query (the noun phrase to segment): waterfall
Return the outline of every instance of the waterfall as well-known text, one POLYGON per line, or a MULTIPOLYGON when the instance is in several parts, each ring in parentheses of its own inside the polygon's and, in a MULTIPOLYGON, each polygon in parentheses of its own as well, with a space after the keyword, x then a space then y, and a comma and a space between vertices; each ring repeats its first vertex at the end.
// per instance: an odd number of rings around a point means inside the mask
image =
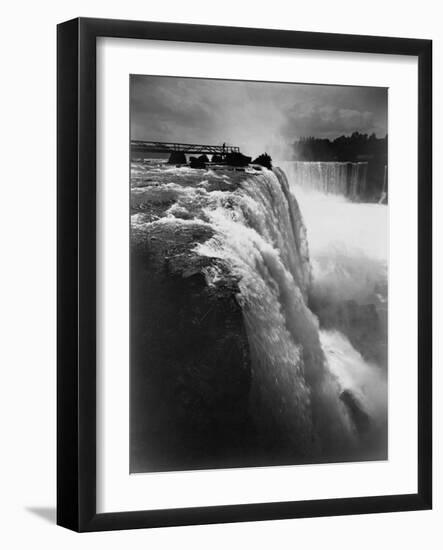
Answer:
POLYGON ((304 188, 321 192, 326 194, 341 195, 352 200, 357 200, 363 196, 366 190, 367 168, 368 166, 366 162, 359 162, 355 163, 347 162, 305 162, 296 161, 283 163, 290 178, 299 185, 304 188))
MULTIPOLYGON (((307 460, 311 457, 330 456, 335 449, 349 445, 352 438, 351 429, 345 406, 340 399, 340 388, 326 366, 326 359, 321 345, 318 321, 308 307, 307 298, 311 280, 311 269, 305 228, 298 204, 290 190, 286 176, 282 170, 277 169, 273 172, 267 171, 243 181, 228 209, 221 205, 205 208, 205 216, 215 230, 214 236, 208 241, 195 247, 199 254, 222 260, 238 278, 240 293, 238 298, 243 310, 249 340, 253 366, 251 406, 257 424, 267 444, 286 451, 289 447, 296 456, 307 460)), ((208 278, 209 285, 217 277, 212 270, 208 278)))
POLYGON ((371 457, 387 457, 387 389, 388 281, 388 205, 355 201, 343 196, 318 191, 302 184, 297 176, 297 162, 281 163, 289 177, 291 192, 296 198, 304 218, 309 245, 312 280, 309 295, 309 307, 320 321, 320 339, 327 361, 327 367, 339 382, 342 392, 341 397, 348 406, 350 415, 364 433, 365 442, 360 442, 360 456, 371 457), (362 406, 357 416, 352 412, 354 396, 362 406), (369 423, 360 421, 368 415, 369 423))
MULTIPOLYGON (((223 171, 168 167, 149 167, 148 174, 135 172, 131 194, 133 238, 146 231, 154 238, 162 237, 172 244, 179 234, 192 239, 190 254, 211 259, 209 263, 197 262, 210 288, 226 284, 227 273, 237 281, 237 302, 241 307, 250 350, 251 367, 250 412, 262 447, 275 463, 301 463, 386 457, 387 430, 386 339, 387 326, 386 205, 352 202, 364 189, 365 169, 363 164, 290 162, 272 170, 223 171)), ((187 264, 182 253, 178 265, 187 264)))

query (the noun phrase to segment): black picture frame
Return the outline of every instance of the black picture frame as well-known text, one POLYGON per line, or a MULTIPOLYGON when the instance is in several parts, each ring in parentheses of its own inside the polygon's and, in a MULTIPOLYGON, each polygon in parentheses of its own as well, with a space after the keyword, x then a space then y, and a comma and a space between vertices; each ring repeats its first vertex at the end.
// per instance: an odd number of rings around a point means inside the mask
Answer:
POLYGON ((432 209, 432 44, 430 40, 334 34, 151 22, 79 18, 58 24, 57 35, 58 60, 57 65, 57 170, 58 192, 57 209, 58 253, 57 394, 57 524, 76 531, 91 531, 293 518, 431 509, 432 503, 432 209), (126 38, 351 52, 406 55, 418 57, 418 399, 418 492, 414 494, 236 505, 110 513, 96 513, 96 275, 96 41, 98 37, 126 38))

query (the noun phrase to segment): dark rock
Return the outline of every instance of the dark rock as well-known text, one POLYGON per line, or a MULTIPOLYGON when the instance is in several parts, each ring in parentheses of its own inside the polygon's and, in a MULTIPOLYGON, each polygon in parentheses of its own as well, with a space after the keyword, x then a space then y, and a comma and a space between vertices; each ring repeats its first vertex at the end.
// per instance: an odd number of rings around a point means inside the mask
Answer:
POLYGON ((198 157, 190 157, 190 166, 191 168, 204 169, 209 161, 208 157, 206 155, 202 155, 198 157))
POLYGON ((229 153, 225 155, 225 160, 228 165, 241 167, 246 166, 251 162, 251 157, 246 156, 241 153, 233 152, 234 153, 229 153))
POLYGON ((367 414, 359 400, 356 397, 350 390, 346 389, 340 395, 340 399, 346 406, 348 410, 350 416, 358 433, 362 435, 368 431, 371 423, 369 415, 367 414))
POLYGON ((213 235, 209 227, 186 225, 177 227, 173 224, 159 224, 152 226, 148 234, 133 228, 131 244, 131 395, 131 472, 180 470, 236 466, 254 461, 256 445, 256 430, 250 414, 249 405, 251 374, 249 347, 241 308, 234 297, 239 292, 236 280, 221 261, 193 254, 196 243, 205 241, 213 235), (215 268, 220 272, 221 284, 208 287, 204 273, 208 267, 215 268))
POLYGON ((168 162, 170 164, 186 164, 186 156, 183 152, 173 151, 170 155, 168 162))
POLYGON ((272 160, 270 156, 266 153, 259 155, 253 162, 253 164, 257 164, 272 170, 272 160))

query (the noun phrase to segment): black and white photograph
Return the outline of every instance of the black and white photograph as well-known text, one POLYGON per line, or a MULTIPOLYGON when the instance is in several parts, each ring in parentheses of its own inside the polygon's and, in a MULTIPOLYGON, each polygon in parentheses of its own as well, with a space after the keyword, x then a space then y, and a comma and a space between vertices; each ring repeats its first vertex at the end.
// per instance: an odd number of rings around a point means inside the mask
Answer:
POLYGON ((1 548, 60 550, 96 550, 101 544, 108 550, 265 550, 303 547, 309 550, 434 550, 442 546, 443 484, 436 482, 443 459, 443 402, 438 393, 443 383, 443 291, 443 215, 443 164, 438 153, 443 150, 443 35, 438 2, 425 0, 400 11, 397 4, 379 0, 360 6, 350 0, 262 3, 233 0, 214 5, 201 0, 158 2, 83 0, 60 2, 5 2, 2 47, 2 225, 2 376, 1 548))
POLYGON ((388 88, 191 78, 134 74, 130 75, 130 390, 130 473, 279 466, 388 460, 388 239, 389 203, 388 160, 388 88))

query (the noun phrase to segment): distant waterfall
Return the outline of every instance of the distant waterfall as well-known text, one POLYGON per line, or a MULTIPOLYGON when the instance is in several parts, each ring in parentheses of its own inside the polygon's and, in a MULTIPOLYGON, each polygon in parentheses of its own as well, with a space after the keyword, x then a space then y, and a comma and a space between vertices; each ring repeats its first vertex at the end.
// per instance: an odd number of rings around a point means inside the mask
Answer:
POLYGON ((287 170, 290 178, 299 185, 307 189, 319 191, 326 194, 330 194, 341 195, 352 200, 357 200, 365 195, 366 190, 367 170, 368 165, 367 162, 359 162, 355 163, 347 162, 305 162, 295 161, 284 163, 285 170, 287 170))

